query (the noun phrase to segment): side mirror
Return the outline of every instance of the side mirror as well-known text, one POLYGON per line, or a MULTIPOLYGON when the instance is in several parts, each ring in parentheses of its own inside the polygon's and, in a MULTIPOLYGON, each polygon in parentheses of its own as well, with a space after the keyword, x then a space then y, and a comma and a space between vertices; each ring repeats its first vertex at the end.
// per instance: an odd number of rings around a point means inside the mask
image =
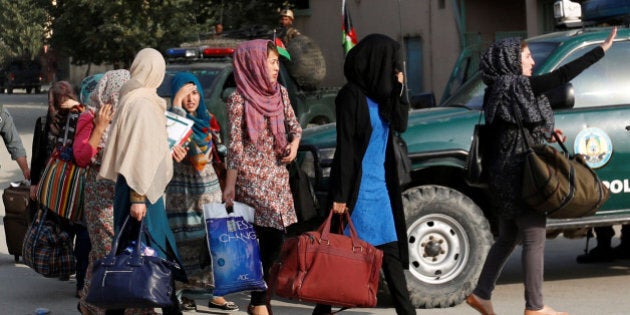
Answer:
POLYGON ((433 93, 431 92, 425 92, 427 93, 422 93, 410 96, 410 107, 413 109, 429 108, 434 107, 436 106, 435 97, 433 93))
POLYGON ((553 109, 570 109, 574 107, 575 101, 575 91, 572 83, 567 83, 567 84, 557 87, 544 93, 549 100, 550 104, 553 109))

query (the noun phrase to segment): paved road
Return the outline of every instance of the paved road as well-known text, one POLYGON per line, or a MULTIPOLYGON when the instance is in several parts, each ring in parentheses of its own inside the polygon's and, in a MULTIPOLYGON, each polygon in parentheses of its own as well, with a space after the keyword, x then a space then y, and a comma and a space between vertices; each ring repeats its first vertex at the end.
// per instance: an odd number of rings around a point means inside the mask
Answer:
MULTIPOLYGON (((558 309, 569 311, 573 315, 609 314, 618 315, 630 314, 630 301, 628 297, 630 286, 630 261, 622 261, 605 264, 591 265, 577 265, 574 257, 584 249, 584 239, 570 240, 561 237, 547 242, 546 255, 546 273, 545 292, 546 302, 558 309)), ((0 314, 19 315, 32 314, 37 307, 49 308, 53 314, 77 314, 73 280, 65 282, 40 276, 21 263, 14 263, 13 257, 8 254, 5 241, 4 226, 0 224, 0 314)), ((13 115, 26 148, 30 154, 34 123, 37 116, 45 114, 46 106, 45 94, 35 95, 18 94, 10 95, 0 94, 0 104, 4 104, 13 115)), ((495 310, 500 314, 523 314, 522 275, 520 271, 520 255, 516 252, 506 266, 505 272, 500 279, 494 296, 495 310)), ((22 179, 21 174, 15 163, 11 161, 6 149, 0 149, 0 188, 8 187, 9 182, 22 179)), ((283 300, 273 300, 274 314, 287 315, 309 315, 312 305, 283 300)), ((478 314, 464 304, 445 309, 418 310, 416 314, 439 315, 478 314)), ((395 314, 391 306, 386 305, 371 309, 346 310, 342 314, 354 315, 375 314, 395 314)), ((244 309, 248 302, 248 294, 234 294, 227 297, 244 309)), ((202 308, 197 313, 210 314, 208 308, 202 308)), ((0 216, 4 216, 4 206, 0 204, 0 216)), ((231 314, 246 314, 243 310, 231 314)), ((192 311, 185 314, 197 314, 192 311)))

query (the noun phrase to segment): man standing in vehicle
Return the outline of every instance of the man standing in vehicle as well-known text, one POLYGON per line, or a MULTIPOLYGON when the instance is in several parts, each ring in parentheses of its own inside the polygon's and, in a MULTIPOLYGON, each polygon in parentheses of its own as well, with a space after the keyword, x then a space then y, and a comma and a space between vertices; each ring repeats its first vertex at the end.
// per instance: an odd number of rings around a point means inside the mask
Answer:
POLYGON ((280 13, 280 22, 279 20, 280 26, 276 29, 277 37, 281 39, 285 45, 292 39, 301 33, 293 26, 294 14, 292 10, 288 9, 283 9, 280 13))

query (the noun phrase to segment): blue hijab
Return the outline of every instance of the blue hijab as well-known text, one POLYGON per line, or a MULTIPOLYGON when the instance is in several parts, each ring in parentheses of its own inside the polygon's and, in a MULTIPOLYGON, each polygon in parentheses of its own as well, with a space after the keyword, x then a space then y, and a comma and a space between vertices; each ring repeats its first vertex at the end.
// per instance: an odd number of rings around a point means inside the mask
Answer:
POLYGON ((192 138, 192 142, 197 146, 191 146, 192 150, 188 153, 192 156, 199 154, 206 154, 212 147, 212 139, 210 125, 210 115, 205 105, 203 88, 195 75, 189 72, 179 72, 173 77, 171 85, 171 102, 179 90, 185 85, 189 83, 194 83, 197 87, 200 96, 199 105, 195 111, 194 115, 187 112, 186 117, 194 121, 192 138), (195 152, 197 148, 201 152, 195 152))
POLYGON ((85 77, 81 82, 80 87, 80 98, 79 102, 82 104, 89 104, 90 95, 96 88, 99 81, 103 76, 103 73, 99 73, 85 77))

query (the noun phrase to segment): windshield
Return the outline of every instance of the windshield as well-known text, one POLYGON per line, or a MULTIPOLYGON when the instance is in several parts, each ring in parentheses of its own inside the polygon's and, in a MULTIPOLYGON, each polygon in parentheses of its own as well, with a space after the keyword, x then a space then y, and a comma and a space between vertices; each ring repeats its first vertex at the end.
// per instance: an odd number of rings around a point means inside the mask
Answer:
POLYGON ((184 71, 190 72, 196 76, 203 88, 204 96, 212 86, 217 76, 222 70, 218 68, 194 68, 189 65, 179 65, 175 66, 171 66, 166 69, 166 74, 162 83, 157 90, 158 95, 165 98, 171 98, 171 83, 174 76, 176 73, 184 71))
MULTIPOLYGON (((483 96, 486 85, 482 82, 480 73, 478 70, 462 87, 441 105, 446 107, 455 106, 464 106, 473 109, 481 110, 483 103, 483 96)), ((556 42, 533 42, 528 44, 533 58, 535 62, 534 73, 537 71, 539 65, 542 65, 546 60, 554 49, 560 44, 556 42)))

